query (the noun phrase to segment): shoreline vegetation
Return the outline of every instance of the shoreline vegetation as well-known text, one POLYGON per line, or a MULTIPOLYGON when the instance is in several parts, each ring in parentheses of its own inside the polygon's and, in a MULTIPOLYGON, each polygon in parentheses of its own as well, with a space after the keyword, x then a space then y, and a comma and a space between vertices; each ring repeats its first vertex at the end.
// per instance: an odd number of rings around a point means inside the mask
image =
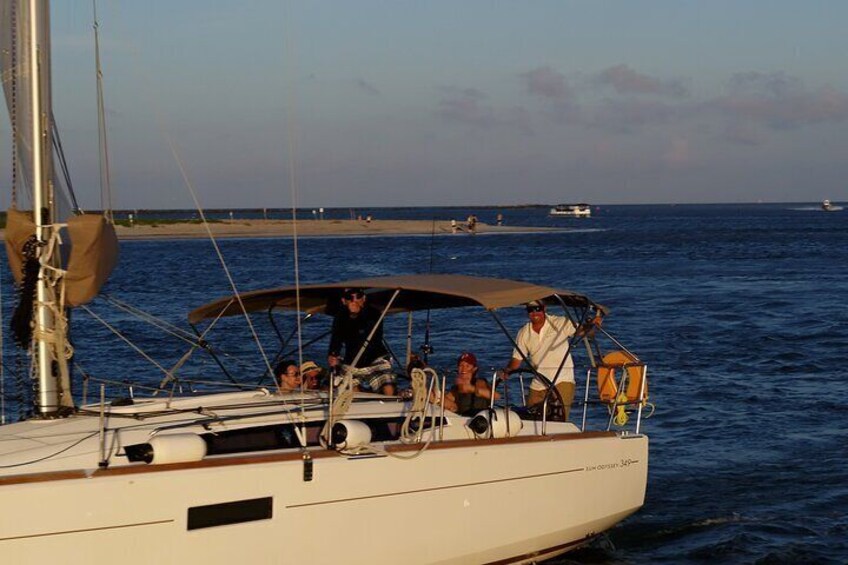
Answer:
MULTIPOLYGON (((457 222, 455 231, 450 220, 358 220, 328 219, 322 220, 306 219, 297 221, 297 233, 299 237, 428 235, 470 235, 464 222, 457 222)), ((145 219, 136 221, 116 220, 116 232, 119 240, 208 239, 207 227, 199 220, 145 219)), ((258 219, 209 219, 208 228, 216 238, 261 238, 292 237, 294 232, 292 220, 258 219)), ((476 234, 495 234, 563 231, 559 228, 495 225, 477 221, 476 234)))

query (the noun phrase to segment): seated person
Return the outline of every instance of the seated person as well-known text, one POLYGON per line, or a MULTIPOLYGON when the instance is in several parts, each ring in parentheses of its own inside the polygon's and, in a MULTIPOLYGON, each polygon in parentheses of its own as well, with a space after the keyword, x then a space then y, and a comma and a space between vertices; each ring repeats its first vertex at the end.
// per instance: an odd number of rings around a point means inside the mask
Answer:
POLYGON ((360 387, 364 390, 387 395, 394 395, 396 390, 396 381, 388 351, 383 344, 383 326, 380 311, 367 304, 367 296, 362 288, 345 288, 342 294, 341 300, 342 306, 334 317, 328 354, 328 365, 333 371, 337 366, 346 365, 351 371, 358 391, 360 387), (356 359, 356 366, 352 365, 356 359))
POLYGON ((476 356, 469 352, 463 352, 458 359, 457 372, 454 386, 445 394, 444 407, 460 415, 467 416, 473 415, 482 410, 489 408, 492 397, 499 398, 499 394, 493 391, 485 379, 477 376, 478 368, 476 356))
POLYGON ((286 393, 299 392, 301 389, 301 375, 297 363, 292 360, 282 360, 275 368, 274 373, 278 383, 279 392, 286 393))
POLYGON ((304 388, 310 390, 319 390, 327 388, 327 375, 325 370, 313 361, 305 361, 300 368, 300 373, 304 384, 304 388))

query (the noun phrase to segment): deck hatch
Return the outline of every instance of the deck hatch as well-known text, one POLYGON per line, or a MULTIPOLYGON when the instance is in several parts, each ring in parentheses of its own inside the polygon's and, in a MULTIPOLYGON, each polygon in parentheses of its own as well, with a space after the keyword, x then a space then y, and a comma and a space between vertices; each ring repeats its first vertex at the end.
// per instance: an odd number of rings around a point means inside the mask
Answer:
POLYGON ((187 530, 192 530, 268 519, 272 518, 273 497, 260 498, 193 507, 188 508, 187 530))

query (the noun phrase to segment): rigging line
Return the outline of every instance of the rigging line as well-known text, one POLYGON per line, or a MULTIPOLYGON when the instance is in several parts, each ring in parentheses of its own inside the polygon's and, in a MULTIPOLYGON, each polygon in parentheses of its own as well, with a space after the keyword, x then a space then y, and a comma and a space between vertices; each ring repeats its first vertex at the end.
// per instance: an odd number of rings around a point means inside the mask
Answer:
MULTIPOLYGON (((188 344, 192 351, 201 348, 213 356, 219 355, 231 359, 232 355, 215 347, 203 338, 211 331, 222 317, 224 309, 218 314, 203 332, 190 333, 166 321, 105 293, 101 293, 101 297, 118 309, 126 312, 145 322, 149 323, 167 334, 188 344)), ((244 362, 234 359, 235 363, 246 366, 244 362)), ((232 377, 227 373, 228 378, 232 381, 232 377)))
MULTIPOLYGON (((284 42, 283 48, 288 61, 289 80, 286 81, 288 93, 286 107, 288 151, 287 153, 289 184, 291 191, 294 274, 295 290, 298 367, 303 366, 303 352, 300 283, 297 210, 298 180, 296 172, 295 146, 296 142, 296 110, 297 102, 294 71, 296 58, 295 45, 289 24, 290 18, 284 16, 282 21, 284 42)), ((305 419, 305 405, 301 400, 301 417, 305 419)), ((301 375, 301 392, 305 391, 305 383, 301 375)), ((305 450, 305 441, 301 440, 302 446, 305 450)))
POLYGON ((62 196, 70 199, 71 207, 74 213, 82 213, 82 210, 77 201, 70 173, 64 153, 58 128, 55 117, 51 119, 51 126, 53 134, 52 139, 53 146, 57 156, 62 174, 65 183, 67 195, 64 191, 58 191, 62 196))
MULTIPOLYGON (((165 121, 155 96, 150 98, 154 105, 155 118, 161 132, 167 143, 184 182, 200 215, 202 223, 213 246, 237 301, 245 318, 253 338, 267 368, 271 370, 268 358, 259 339, 253 324, 247 312, 239 292, 216 240, 212 232, 205 214, 201 207, 196 193, 177 151, 174 141, 165 126, 165 121)), ((137 46, 133 44, 132 54, 138 57, 139 53, 137 46)), ((155 84, 155 80, 146 80, 147 84, 155 84)))
MULTIPOLYGON (((10 50, 10 59, 11 63, 8 78, 11 82, 10 89, 10 99, 9 106, 11 137, 12 141, 11 146, 11 173, 12 177, 11 196, 11 207, 17 207, 18 169, 19 165, 18 161, 17 140, 18 131, 17 130, 17 96, 18 92, 17 71, 18 64, 17 45, 18 40, 17 35, 18 22, 17 21, 17 3, 12 2, 10 6, 10 19, 11 27, 10 50)), ((7 82, 7 77, 3 76, 3 82, 7 82)))
POLYGON ((431 274, 433 273, 434 247, 435 243, 436 223, 437 221, 436 217, 433 217, 432 222, 431 234, 429 250, 429 268, 428 273, 431 274))
MULTIPOLYGON (((205 337, 212 329, 223 314, 222 310, 212 323, 201 333, 197 336, 197 340, 189 345, 191 346, 175 365, 171 368, 171 373, 175 374, 178 369, 189 359, 198 348, 206 349, 210 354, 215 355, 208 346, 208 342, 206 342, 205 337)), ((233 384, 237 384, 228 371, 223 371, 233 384)), ((162 387, 168 382, 168 376, 160 383, 160 387, 162 387)))
POLYGON ((184 182, 189 191, 196 208, 201 218, 202 223, 213 246, 232 290, 251 332, 253 338, 267 368, 272 371, 269 360, 263 347, 234 280, 221 251, 217 241, 214 236, 204 211, 201 206, 196 193, 178 153, 174 142, 168 132, 163 129, 167 142, 178 167, 184 182))
MULTIPOLYGON (((428 361, 429 354, 433 352, 430 343, 431 313, 431 309, 428 307, 426 317, 424 343, 421 347, 421 351, 423 354, 423 360, 426 365, 428 361)), ((436 226, 436 219, 434 216, 432 225, 429 254, 429 269, 428 274, 433 274, 433 264, 436 226)))
POLYGON ((99 430, 83 437, 77 441, 67 446, 56 452, 43 457, 24 462, 7 465, 0 465, 0 469, 6 469, 20 467, 44 461, 57 456, 67 451, 80 444, 86 440, 99 435, 100 431, 99 430))
POLYGON ((111 180, 107 135, 104 94, 103 90, 102 71, 100 55, 99 28, 96 0, 92 0, 93 14, 93 25, 95 49, 95 62, 97 94, 98 120, 98 132, 100 168, 101 209, 109 222, 113 222, 111 180))
MULTIPOLYGON (((204 211, 199 202, 197 195, 180 158, 173 140, 163 126, 162 130, 186 186, 189 191, 207 234, 213 246, 241 310, 266 367, 269 371, 273 372, 268 357, 260 340, 234 280, 212 231, 204 211)), ((275 383, 278 391, 280 393, 279 383, 275 383)), ((289 415, 290 421, 294 424, 294 419, 289 415)))
POLYGON ((164 367, 146 353, 105 320, 94 312, 86 305, 79 306, 86 312, 102 324, 125 342, 143 357, 154 365, 171 378, 175 379, 175 377, 164 367))
POLYGON ((148 322, 166 333, 191 345, 196 345, 197 340, 195 335, 161 318, 155 316, 108 294, 102 293, 101 297, 105 300, 113 305, 117 308, 148 322))

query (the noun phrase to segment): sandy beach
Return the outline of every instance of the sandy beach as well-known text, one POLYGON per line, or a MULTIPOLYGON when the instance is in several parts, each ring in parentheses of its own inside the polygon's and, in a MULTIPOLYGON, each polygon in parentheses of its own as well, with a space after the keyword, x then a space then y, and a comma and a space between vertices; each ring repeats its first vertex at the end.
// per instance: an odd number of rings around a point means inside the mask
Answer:
MULTIPOLYGON (((431 220, 349 220, 332 219, 328 220, 302 220, 297 223, 298 237, 383 236, 410 235, 448 235, 465 236, 470 235, 463 224, 457 224, 457 230, 453 229, 450 221, 436 221, 435 226, 431 220)), ((218 220, 209 223, 209 228, 216 238, 258 238, 293 237, 293 222, 289 220, 273 220, 251 219, 247 220, 218 220)), ((120 240, 195 239, 208 237, 207 227, 198 222, 164 222, 160 224, 146 222, 132 226, 116 225, 116 232, 120 240)), ((499 226, 478 222, 475 234, 498 234, 552 232, 562 232, 562 228, 519 226, 499 226)), ((4 239, 5 230, 0 230, 0 240, 4 239)))
MULTIPOLYGON (((434 224, 429 220, 374 220, 370 222, 363 220, 305 220, 297 222, 297 234, 304 237, 416 235, 452 235, 453 231, 450 221, 438 221, 434 224)), ((289 237, 293 236, 293 222, 289 220, 224 220, 210 223, 209 228, 216 238, 246 238, 289 237)), ((137 225, 132 227, 116 226, 119 240, 207 238, 208 234, 205 226, 198 223, 165 223, 137 225)), ((517 226, 501 226, 477 223, 477 234, 542 232, 547 231, 562 231, 555 228, 548 228, 517 226)), ((469 235, 461 225, 455 236, 469 235)))

